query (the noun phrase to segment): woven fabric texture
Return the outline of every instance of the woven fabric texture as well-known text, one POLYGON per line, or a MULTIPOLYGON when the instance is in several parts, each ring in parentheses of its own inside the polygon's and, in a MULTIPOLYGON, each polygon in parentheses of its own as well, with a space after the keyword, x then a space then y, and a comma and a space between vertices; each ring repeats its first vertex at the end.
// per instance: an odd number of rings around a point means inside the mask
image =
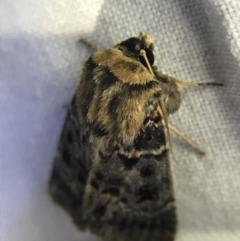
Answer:
POLYGON ((2 241, 57 241, 76 240, 93 241, 98 239, 87 233, 81 233, 76 229, 67 213, 53 204, 46 192, 46 186, 51 168, 53 155, 66 113, 64 106, 69 103, 78 84, 83 61, 91 54, 91 50, 79 42, 79 38, 85 38, 100 48, 107 48, 122 39, 137 35, 141 31, 147 31, 155 41, 155 55, 157 67, 165 73, 187 81, 223 82, 225 87, 189 88, 184 89, 184 97, 180 110, 170 118, 170 122, 196 142, 206 151, 206 155, 201 157, 172 133, 172 143, 176 161, 172 161, 172 168, 179 220, 179 229, 177 241, 226 241, 239 241, 240 235, 240 87, 240 0, 166 0, 132 1, 94 0, 90 1, 74 0, 44 0, 40 1, 22 0, 1 1, 1 43, 0 62, 1 66, 0 91, 0 165, 0 236, 2 241))

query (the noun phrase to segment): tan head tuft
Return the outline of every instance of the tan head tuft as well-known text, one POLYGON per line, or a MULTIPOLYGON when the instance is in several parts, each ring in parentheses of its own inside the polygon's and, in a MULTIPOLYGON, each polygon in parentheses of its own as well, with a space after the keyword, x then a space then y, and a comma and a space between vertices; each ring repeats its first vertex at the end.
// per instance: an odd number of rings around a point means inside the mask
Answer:
POLYGON ((146 33, 140 32, 138 38, 146 43, 147 46, 152 52, 154 48, 153 40, 150 35, 149 35, 146 33))

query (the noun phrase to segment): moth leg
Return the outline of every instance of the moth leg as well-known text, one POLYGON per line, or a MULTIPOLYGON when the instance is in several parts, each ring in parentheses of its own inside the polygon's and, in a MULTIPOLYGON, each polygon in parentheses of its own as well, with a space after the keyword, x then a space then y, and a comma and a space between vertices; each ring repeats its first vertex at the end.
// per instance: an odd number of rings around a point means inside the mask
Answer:
POLYGON ((88 41, 84 39, 80 39, 80 42, 84 44, 88 47, 94 52, 98 50, 98 48, 94 45, 88 41))
POLYGON ((195 143, 186 136, 178 129, 174 126, 169 123, 168 124, 169 129, 173 131, 175 133, 183 140, 199 153, 199 154, 204 155, 205 155, 205 152, 195 143))
POLYGON ((162 75, 173 81, 181 87, 185 87, 186 86, 191 87, 208 86, 223 86, 223 83, 213 82, 193 82, 183 81, 178 79, 174 77, 163 74, 162 75))
POLYGON ((199 82, 201 83, 194 82, 180 81, 176 82, 183 86, 195 87, 202 86, 223 86, 223 83, 205 82, 199 82))

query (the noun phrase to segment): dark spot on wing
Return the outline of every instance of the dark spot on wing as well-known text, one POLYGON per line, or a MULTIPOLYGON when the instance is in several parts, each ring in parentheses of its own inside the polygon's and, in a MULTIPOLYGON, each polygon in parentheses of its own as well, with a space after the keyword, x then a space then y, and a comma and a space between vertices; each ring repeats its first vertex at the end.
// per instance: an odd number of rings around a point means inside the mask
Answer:
POLYGON ((161 96, 161 92, 159 91, 157 92, 155 92, 154 95, 155 98, 160 98, 161 96))
POLYGON ((136 165, 139 160, 139 158, 129 158, 126 156, 120 153, 118 153, 118 157, 122 160, 123 164, 125 167, 125 168, 129 170, 130 169, 135 165, 136 165))
POLYGON ((102 179, 103 181, 104 177, 102 173, 100 172, 96 172, 95 174, 97 179, 101 181, 102 179))
POLYGON ((153 124, 152 125, 148 125, 143 131, 141 128, 140 132, 134 141, 135 146, 137 150, 146 149, 144 150, 155 149, 159 149, 161 146, 166 144, 166 142, 164 130, 163 128, 159 128, 153 124))
POLYGON ((159 198, 159 197, 158 193, 156 189, 146 185, 147 186, 142 186, 138 191, 136 194, 137 203, 140 203, 144 201, 151 200, 157 201, 159 198))
POLYGON ((107 194, 113 195, 114 196, 118 196, 119 194, 119 189, 115 187, 109 187, 111 188, 104 189, 102 192, 102 193, 107 194))
POLYGON ((71 144, 73 141, 73 137, 71 131, 68 131, 67 136, 68 142, 71 144))
POLYGON ((145 221, 140 221, 138 225, 139 227, 139 228, 143 229, 146 228, 147 224, 147 222, 145 221))
POLYGON ((92 71, 94 68, 98 67, 98 66, 93 60, 92 56, 90 56, 86 63, 86 65, 87 69, 92 71))
POLYGON ((67 165, 69 165, 71 160, 70 159, 69 151, 67 149, 63 149, 62 154, 63 159, 67 165))
POLYGON ((144 126, 145 125, 149 122, 150 118, 151 117, 146 117, 143 122, 144 126))
POLYGON ((86 178, 81 174, 83 173, 79 172, 77 177, 79 182, 83 184, 84 185, 86 185, 86 178))
POLYGON ((114 186, 118 186, 122 185, 123 179, 121 178, 110 178, 108 179, 108 183, 109 183, 114 186))
POLYGON ((126 204, 128 203, 128 201, 126 197, 124 197, 121 199, 121 203, 122 202, 126 204))
POLYGON ((83 144, 86 143, 87 139, 86 135, 85 134, 82 138, 82 142, 83 144))
POLYGON ((91 186, 92 186, 96 189, 100 188, 99 187, 99 186, 96 180, 93 180, 90 182, 91 186))
POLYGON ((76 129, 75 132, 78 137, 79 135, 80 134, 78 129, 76 129))
POLYGON ((103 126, 102 127, 99 123, 95 123, 91 126, 93 127, 91 128, 94 135, 98 137, 101 137, 107 135, 108 133, 103 126))
POLYGON ((148 178, 152 175, 154 174, 154 170, 152 166, 150 165, 148 165, 142 168, 140 173, 143 178, 148 178))
POLYGON ((97 205, 93 212, 93 214, 100 217, 104 215, 106 211, 106 206, 102 205, 103 204, 98 204, 100 205, 97 205))

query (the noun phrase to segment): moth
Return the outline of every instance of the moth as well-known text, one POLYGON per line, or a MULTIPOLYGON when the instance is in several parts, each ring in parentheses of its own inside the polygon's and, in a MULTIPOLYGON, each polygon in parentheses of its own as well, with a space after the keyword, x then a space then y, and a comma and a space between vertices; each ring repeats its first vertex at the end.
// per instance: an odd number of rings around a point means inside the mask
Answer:
POLYGON ((78 228, 90 231, 105 241, 174 241, 177 229, 176 203, 174 197, 173 182, 169 157, 171 149, 169 129, 173 130, 196 149, 201 152, 199 148, 177 129, 168 122, 168 116, 179 109, 182 97, 182 90, 184 86, 222 85, 217 83, 199 83, 185 82, 164 74, 154 66, 153 41, 149 35, 141 32, 138 37, 132 37, 118 43, 109 49, 96 51, 86 61, 83 66, 80 83, 72 100, 57 148, 49 184, 49 190, 53 200, 59 204, 69 212, 78 228))

